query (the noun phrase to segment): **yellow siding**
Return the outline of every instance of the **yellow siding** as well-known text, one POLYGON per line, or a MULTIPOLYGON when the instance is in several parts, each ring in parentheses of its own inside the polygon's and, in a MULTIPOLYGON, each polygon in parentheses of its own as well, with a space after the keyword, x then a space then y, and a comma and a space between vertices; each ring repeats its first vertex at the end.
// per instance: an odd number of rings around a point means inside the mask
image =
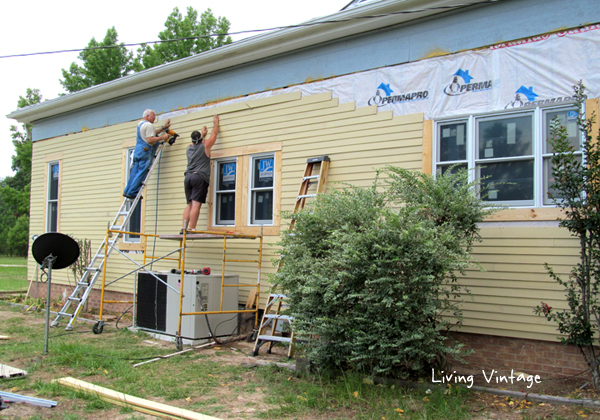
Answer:
MULTIPOLYGON (((217 112, 221 117, 221 133, 213 150, 216 156, 263 146, 281 150, 281 211, 292 211, 307 158, 327 154, 331 159, 328 188, 341 188, 343 182, 364 186, 371 185, 376 169, 390 164, 410 169, 430 171, 429 155, 423 151, 423 142, 430 149, 431 128, 421 114, 394 117, 390 111, 378 112, 376 107, 356 108, 355 104, 341 104, 327 92, 302 98, 298 92, 206 110, 172 118, 172 128, 182 136, 174 145, 166 148, 160 167, 160 177, 153 176, 144 194, 145 233, 171 234, 179 232, 185 202, 182 184, 186 163, 185 152, 191 132, 205 125, 212 128, 212 115, 217 112)), ((549 262, 559 274, 567 274, 577 260, 578 244, 565 230, 557 228, 486 227, 482 229, 483 242, 475 248, 474 256, 486 271, 469 270, 461 282, 472 290, 472 298, 465 297, 465 332, 555 340, 557 329, 533 313, 533 307, 543 300, 557 309, 565 306, 563 290, 546 273, 543 264, 549 262)), ((31 200, 31 234, 43 234, 44 228, 47 161, 58 159, 61 163, 60 232, 91 240, 94 253, 122 200, 123 178, 123 148, 134 143, 136 121, 34 143, 31 200)), ((214 273, 220 273, 223 259, 223 239, 190 242, 186 254, 186 268, 210 267, 214 273)), ((269 275, 275 271, 277 235, 265 236, 260 289, 267 292, 269 275)), ((258 259, 258 240, 227 240, 227 259, 258 259)), ((227 263, 226 271, 240 274, 240 283, 255 284, 257 280, 257 265, 249 263, 227 263)), ((111 281, 135 268, 125 257, 113 252, 108 265, 107 280, 111 281)), ((179 242, 149 238, 147 246, 150 253, 162 255, 178 248, 179 242)), ((68 269, 53 272, 53 282, 73 285, 75 279, 68 269)), ((133 275, 110 285, 109 290, 133 292, 133 275)), ((209 202, 201 210, 198 229, 206 228, 209 202)), ((176 266, 175 262, 161 261, 154 264, 153 269, 167 270, 176 266)), ((240 302, 245 303, 249 287, 240 291, 240 302)), ((129 257, 141 263, 143 255, 128 253, 129 257)), ((34 270, 35 262, 30 257, 29 269, 34 270)))
POLYGON ((555 341, 557 336, 557 327, 542 316, 535 315, 532 309, 543 301, 557 309, 566 309, 564 288, 550 278, 544 267, 544 263, 550 264, 556 273, 566 278, 578 259, 578 242, 576 238, 572 238, 566 230, 556 227, 486 227, 481 230, 483 242, 476 247, 473 254, 474 258, 480 262, 485 271, 469 270, 466 277, 459 281, 469 288, 473 298, 465 297, 464 309, 465 321, 461 331, 477 333, 555 341))
MULTIPOLYGON (((182 185, 186 161, 185 152, 191 132, 205 125, 212 128, 212 114, 219 113, 221 120, 220 136, 212 152, 217 155, 222 151, 255 146, 279 144, 282 151, 281 210, 292 211, 307 158, 328 154, 332 162, 329 173, 329 182, 348 182, 360 185, 370 185, 374 176, 374 169, 389 164, 420 170, 422 163, 423 119, 421 114, 393 117, 391 112, 378 112, 376 107, 357 108, 353 103, 340 104, 329 92, 305 97, 296 92, 192 113, 172 119, 172 128, 181 136, 173 146, 166 148, 161 163, 159 177, 153 176, 144 194, 145 234, 171 234, 179 232, 185 200, 182 185)), ((97 249, 122 200, 123 178, 123 147, 134 145, 136 121, 51 139, 34 143, 31 210, 31 234, 44 233, 46 168, 49 157, 61 157, 60 232, 79 238, 91 239, 93 253, 97 249)), ((221 273, 223 256, 223 239, 192 241, 186 251, 186 268, 210 267, 213 273, 221 273)), ((227 243, 227 259, 258 259, 259 240, 229 239, 227 243)), ((278 258, 276 251, 277 236, 265 236, 263 249, 261 287, 263 292, 268 290, 268 276, 275 271, 272 260, 278 258)), ((114 250, 107 265, 107 283, 136 268, 114 250)), ((240 274, 240 283, 257 284, 257 264, 227 262, 226 271, 240 274)), ((178 241, 156 239, 149 237, 147 247, 148 253, 159 256, 175 250, 180 246, 178 241)), ((133 292, 133 275, 109 285, 106 290, 133 292)), ((73 276, 68 269, 53 272, 54 284, 74 284, 73 276)), ((177 265, 172 261, 158 261, 152 267, 156 270, 169 270, 177 265)), ((208 203, 202 207, 198 229, 204 229, 207 225, 208 203)), ((138 253, 127 253, 128 257, 142 263, 143 256, 138 253)), ((240 293, 240 302, 245 302, 249 288, 244 288, 240 293)), ((35 262, 30 258, 30 269, 34 269, 35 262)))

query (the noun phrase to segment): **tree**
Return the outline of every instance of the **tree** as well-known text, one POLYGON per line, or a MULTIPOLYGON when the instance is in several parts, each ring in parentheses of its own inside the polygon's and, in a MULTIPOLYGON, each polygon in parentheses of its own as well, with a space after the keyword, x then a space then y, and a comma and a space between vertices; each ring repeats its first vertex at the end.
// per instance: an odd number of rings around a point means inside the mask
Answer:
POLYGON ((187 13, 184 18, 176 6, 165 22, 166 29, 158 34, 160 40, 165 41, 187 38, 178 41, 162 42, 151 46, 143 44, 138 51, 138 58, 146 69, 184 58, 231 43, 231 37, 226 35, 230 27, 230 21, 224 17, 215 18, 210 8, 201 14, 198 22, 198 12, 192 7, 187 7, 187 13), (213 37, 212 34, 221 34, 213 37))
POLYGON ((600 331, 600 304, 599 300, 600 270, 600 133, 592 133, 593 122, 596 116, 592 115, 586 120, 583 116, 583 107, 585 99, 585 87, 581 81, 574 88, 576 101, 579 111, 577 122, 583 137, 582 151, 586 161, 581 160, 575 153, 576 149, 568 140, 567 129, 556 119, 552 121, 549 141, 554 149, 552 160, 552 173, 554 180, 551 190, 551 197, 559 208, 563 210, 565 216, 560 221, 560 226, 565 228, 575 237, 579 238, 580 252, 580 260, 566 279, 561 278, 549 265, 545 264, 550 276, 565 288, 568 309, 554 310, 545 302, 535 308, 536 313, 556 322, 564 343, 578 346, 590 369, 594 389, 600 389, 600 364, 599 355, 595 347, 596 341, 595 335, 600 331))
POLYGON ((133 71, 142 69, 138 61, 133 57, 133 53, 126 48, 123 43, 118 44, 118 34, 114 27, 108 29, 104 41, 98 42, 93 37, 90 41, 86 49, 81 52, 78 57, 82 64, 81 66, 74 62, 70 65, 69 70, 62 69, 64 80, 59 80, 63 87, 70 93, 76 92, 86 88, 113 80, 125 76, 133 71))
MULTIPOLYGON (((4 178, 0 183, 0 245, 0 253, 11 255, 27 255, 29 228, 29 210, 32 154, 31 124, 24 124, 22 131, 16 126, 11 126, 10 131, 16 154, 12 158, 12 168, 16 175, 4 178)), ((42 96, 39 90, 27 88, 25 97, 20 96, 18 102, 19 109, 41 102, 42 96)))
POLYGON ((373 373, 402 378, 431 374, 431 367, 443 367, 447 355, 461 361, 462 345, 448 342, 446 332, 463 321, 459 304, 461 294, 466 292, 458 283, 457 273, 463 273, 472 262, 470 252, 474 243, 480 239, 477 224, 493 210, 486 210, 465 170, 449 171, 437 177, 390 166, 379 173, 371 188, 349 188, 318 196, 315 202, 294 215, 295 229, 283 232, 281 238, 282 264, 272 281, 289 299, 289 314, 294 317, 295 336, 309 343, 303 348, 308 359, 316 365, 327 368, 353 369, 369 374, 373 373), (384 174, 388 176, 384 185, 378 179, 384 174))

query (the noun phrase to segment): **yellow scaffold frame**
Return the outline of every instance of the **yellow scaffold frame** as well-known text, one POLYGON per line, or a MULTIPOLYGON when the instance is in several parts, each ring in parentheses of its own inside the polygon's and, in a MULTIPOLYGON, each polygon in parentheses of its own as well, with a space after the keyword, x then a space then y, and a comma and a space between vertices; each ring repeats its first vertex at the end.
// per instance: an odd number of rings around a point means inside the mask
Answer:
POLYGON ((179 306, 177 338, 177 346, 181 347, 182 339, 181 334, 182 316, 195 315, 225 314, 238 313, 254 313, 254 331, 258 326, 258 302, 260 302, 260 288, 263 245, 263 235, 253 235, 230 232, 199 231, 193 230, 184 230, 182 235, 159 235, 108 229, 106 236, 105 257, 102 269, 102 283, 98 325, 103 325, 102 317, 105 303, 119 303, 134 304, 134 301, 104 300, 106 287, 133 273, 145 270, 145 267, 159 260, 165 260, 178 261, 178 268, 181 272, 179 297, 179 306), (185 259, 186 249, 190 240, 212 240, 223 238, 223 249, 221 283, 220 311, 183 312, 183 295, 180 291, 184 289, 185 259), (223 299, 225 287, 247 287, 256 288, 256 293, 254 297, 254 305, 249 309, 223 311, 223 299), (226 262, 236 262, 257 263, 257 284, 225 284, 225 270, 226 262), (227 238, 234 239, 259 239, 258 260, 227 259, 227 238), (141 265, 128 256, 114 244, 110 244, 108 239, 114 234, 123 235, 127 234, 141 236, 143 243, 143 264, 141 265), (106 273, 109 245, 139 267, 106 284, 106 273), (148 255, 147 244, 149 237, 163 239, 180 241, 180 247, 161 256, 148 255), (176 253, 180 254, 178 258, 169 257, 176 253))

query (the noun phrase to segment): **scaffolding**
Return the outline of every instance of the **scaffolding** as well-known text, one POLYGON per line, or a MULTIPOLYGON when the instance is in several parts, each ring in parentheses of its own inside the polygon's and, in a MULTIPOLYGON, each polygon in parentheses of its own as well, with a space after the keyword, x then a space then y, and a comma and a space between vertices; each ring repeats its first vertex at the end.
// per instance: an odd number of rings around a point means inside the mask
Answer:
MULTIPOLYGON (((178 350, 183 347, 182 333, 182 316, 212 315, 217 314, 249 313, 254 314, 254 331, 258 325, 258 304, 260 297, 260 290, 263 243, 263 235, 253 235, 230 232, 224 232, 185 230, 179 235, 165 235, 149 234, 111 229, 110 226, 107 230, 104 250, 105 260, 102 269, 102 279, 99 318, 93 328, 93 333, 101 334, 104 324, 103 318, 104 304, 131 304, 135 306, 135 297, 133 301, 105 300, 105 291, 107 287, 132 274, 139 272, 144 272, 149 274, 179 295, 178 327, 176 337, 176 343, 178 350), (215 240, 222 239, 223 243, 221 279, 219 311, 183 312, 183 293, 184 287, 186 250, 189 246, 188 242, 202 240, 215 240), (250 263, 257 263, 257 279, 256 284, 225 284, 225 270, 227 262, 250 263), (247 305, 246 309, 230 310, 223 310, 223 302, 224 290, 229 287, 244 287, 255 288, 255 294, 251 305, 247 305), (258 240, 258 259, 227 259, 227 241, 241 239, 258 240), (143 260, 142 265, 117 247, 115 243, 108 240, 114 235, 120 236, 125 234, 140 236, 143 250, 143 260), (146 267, 163 260, 177 261, 180 275, 180 286, 178 291, 146 267), (107 283, 107 263, 111 248, 116 251, 138 267, 107 283), (163 255, 157 256, 148 254, 148 238, 155 238, 175 241, 179 241, 179 246, 163 255)), ((133 294, 134 298, 138 291, 134 290, 133 294)))

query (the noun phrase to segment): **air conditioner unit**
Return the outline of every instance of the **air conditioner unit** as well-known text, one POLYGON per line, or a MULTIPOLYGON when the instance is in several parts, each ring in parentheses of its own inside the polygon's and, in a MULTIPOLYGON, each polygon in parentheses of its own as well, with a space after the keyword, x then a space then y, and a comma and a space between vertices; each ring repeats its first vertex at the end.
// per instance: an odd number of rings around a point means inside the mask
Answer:
MULTIPOLYGON (((163 282, 179 292, 181 275, 177 274, 160 272, 153 272, 162 282, 149 273, 139 273, 136 318, 136 327, 153 332, 164 333, 170 336, 176 336, 179 323, 179 316, 180 294, 167 287, 163 282)), ((221 282, 222 278, 221 274, 199 275, 184 274, 182 313, 213 311, 238 311, 238 287, 223 287, 223 305, 221 309, 221 282)), ((235 334, 238 327, 238 313, 227 313, 225 314, 193 315, 182 315, 181 320, 181 335, 184 344, 197 344, 208 340, 211 336, 211 329, 215 337, 227 337, 235 334)), ((239 284, 239 275, 225 274, 223 282, 227 285, 239 284)))

